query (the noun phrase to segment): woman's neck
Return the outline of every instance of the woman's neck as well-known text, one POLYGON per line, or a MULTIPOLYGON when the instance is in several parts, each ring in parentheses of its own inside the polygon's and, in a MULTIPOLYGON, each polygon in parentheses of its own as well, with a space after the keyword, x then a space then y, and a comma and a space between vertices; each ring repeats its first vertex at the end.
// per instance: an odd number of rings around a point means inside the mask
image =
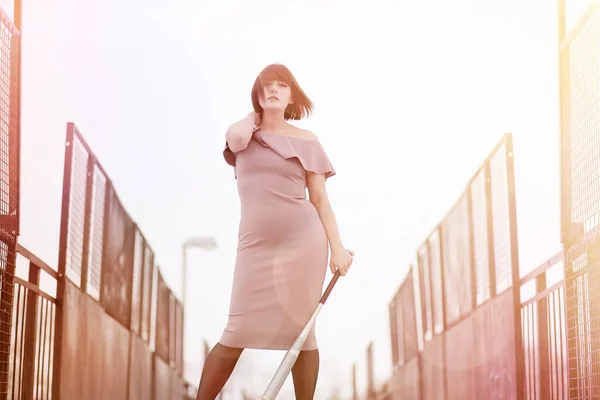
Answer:
POLYGON ((261 130, 266 131, 279 131, 285 129, 289 126, 284 117, 284 112, 280 111, 272 112, 263 111, 263 113, 260 125, 261 130))

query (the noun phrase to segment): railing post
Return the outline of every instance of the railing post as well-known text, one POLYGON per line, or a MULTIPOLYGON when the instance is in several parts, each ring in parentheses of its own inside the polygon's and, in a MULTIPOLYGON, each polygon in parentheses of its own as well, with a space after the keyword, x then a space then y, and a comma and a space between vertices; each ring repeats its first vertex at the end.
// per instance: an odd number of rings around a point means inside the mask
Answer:
POLYGON ((375 397, 374 376, 373 375, 373 341, 367 347, 367 377, 367 400, 373 400, 375 397))
MULTIPOLYGON (((28 290, 26 304, 25 328, 24 339, 25 343, 23 357, 22 400, 34 400, 35 366, 35 362, 37 342, 37 334, 38 298, 38 294, 31 290, 28 290)), ((30 261, 29 266, 29 282, 37 287, 39 286, 40 274, 40 270, 37 265, 30 261)))
POLYGON ((357 378, 356 363, 352 365, 352 400, 358 400, 357 382, 357 378))
MULTIPOLYGON (((550 399, 550 393, 549 387, 550 377, 550 362, 548 328, 548 296, 545 296, 537 301, 537 321, 538 343, 538 349, 539 375, 538 380, 540 387, 540 399, 550 399)), ((536 277, 536 293, 540 293, 545 290, 547 285, 545 271, 536 277)))
POLYGON ((521 283, 518 246, 517 212, 516 205, 515 180, 514 167, 514 153, 513 142, 511 133, 505 133, 505 155, 509 212, 510 251, 511 277, 511 281, 513 300, 514 320, 513 318, 516 368, 516 400, 523 400, 525 397, 525 386, 524 382, 525 370, 525 365, 522 335, 520 281, 521 283))

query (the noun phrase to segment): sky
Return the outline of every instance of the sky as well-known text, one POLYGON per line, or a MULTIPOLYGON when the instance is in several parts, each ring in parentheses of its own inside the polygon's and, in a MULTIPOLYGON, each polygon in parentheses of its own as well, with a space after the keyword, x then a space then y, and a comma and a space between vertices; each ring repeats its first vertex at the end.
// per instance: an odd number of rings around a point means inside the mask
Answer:
MULTIPOLYGON (((515 156, 519 257, 523 274, 560 251, 558 105, 556 3, 545 0, 368 1, 310 0, 298 3, 271 0, 206 2, 175 0, 29 1, 24 3, 23 40, 21 243, 52 266, 57 264, 66 123, 74 121, 108 173, 124 205, 149 240, 167 282, 177 295, 181 294, 181 243, 190 237, 213 236, 219 244, 213 252, 194 251, 189 254, 186 379, 197 382, 202 364, 202 339, 216 344, 226 323, 239 220, 239 201, 232 169, 222 158, 225 129, 251 110, 250 89, 257 74, 269 63, 280 62, 288 66, 317 107, 313 117, 296 124, 317 133, 338 173, 328 181, 328 191, 345 245, 357 252, 350 274, 340 281, 316 323, 322 362, 317 399, 336 391, 349 395, 352 363, 358 363, 360 389, 366 385, 366 347, 373 340, 376 380, 382 384, 392 373, 387 305, 415 259, 416 249, 456 201, 474 172, 506 131, 513 134, 515 156)), ((260 395, 284 353, 252 350, 244 354, 228 388, 232 400, 241 387, 260 395)), ((571 23, 585 1, 581 0, 568 9, 571 23)), ((291 377, 282 390, 282 399, 292 394, 291 377)), ((12 6, 3 0, 0 5, 12 16, 12 6)))

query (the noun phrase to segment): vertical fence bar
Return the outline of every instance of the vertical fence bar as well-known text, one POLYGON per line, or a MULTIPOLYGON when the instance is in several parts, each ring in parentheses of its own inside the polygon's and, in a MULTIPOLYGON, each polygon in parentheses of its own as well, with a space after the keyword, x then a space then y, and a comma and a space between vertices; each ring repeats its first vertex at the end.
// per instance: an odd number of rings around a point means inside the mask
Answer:
POLYGON ((368 345, 366 353, 367 369, 367 400, 374 400, 376 392, 375 391, 374 379, 373 362, 373 341, 368 345))
POLYGON ((388 306, 390 327, 391 353, 392 368, 395 368, 398 364, 399 359, 398 354, 399 354, 398 347, 398 328, 397 313, 396 304, 397 292, 388 306))
POLYGON ((475 239, 474 234, 475 230, 474 226, 473 209, 472 188, 472 184, 469 184, 466 191, 467 201, 469 235, 468 239, 470 252, 470 267, 471 283, 469 289, 471 292, 471 299, 470 310, 473 311, 477 308, 477 270, 475 252, 475 239))
POLYGON ((439 250, 439 274, 441 285, 441 300, 442 324, 441 333, 443 334, 446 330, 448 325, 447 310, 447 292, 445 282, 445 261, 443 248, 444 248, 443 224, 440 224, 437 231, 438 233, 438 244, 437 246, 439 250))
MULTIPOLYGON (((59 305, 64 304, 65 292, 66 263, 68 235, 71 184, 72 178, 73 145, 74 139, 74 125, 70 122, 67 126, 67 130, 65 146, 66 146, 63 171, 63 185, 60 234, 59 241, 58 273, 56 298, 59 305)), ((53 375, 52 396, 53 399, 60 399, 61 374, 62 356, 62 346, 64 315, 64 308, 61 306, 56 307, 55 328, 54 355, 52 370, 53 375)))
POLYGON ((14 116, 11 114, 11 121, 14 125, 12 126, 10 138, 12 138, 11 151, 16 164, 10 167, 16 171, 10 174, 12 178, 10 184, 15 187, 15 195, 11 195, 9 202, 13 203, 11 209, 16 210, 16 237, 20 236, 20 199, 21 141, 21 103, 22 81, 21 67, 22 65, 22 0, 14 0, 14 7, 13 14, 14 24, 19 33, 19 38, 11 43, 16 47, 13 52, 14 60, 11 69, 11 81, 13 80, 16 87, 15 93, 11 93, 11 102, 10 106, 14 109, 14 116))
POLYGON ((506 168, 508 197, 509 211, 509 223, 511 258, 511 268, 513 295, 514 317, 514 330, 516 370, 516 378, 517 400, 524 400, 524 358, 523 345, 521 331, 521 311, 520 272, 518 250, 517 217, 516 210, 515 180, 514 171, 514 152, 513 147, 512 134, 508 133, 505 136, 505 146, 506 168))
POLYGON ((446 352, 445 350, 446 342, 445 338, 448 325, 447 300, 447 293, 445 281, 445 267, 444 246, 443 223, 440 223, 437 230, 438 234, 439 263, 439 274, 441 285, 441 301, 442 323, 442 329, 440 333, 442 339, 441 364, 443 377, 442 379, 444 399, 447 397, 448 389, 448 385, 447 377, 448 379, 447 367, 446 352))
POLYGON ((571 178, 571 169, 570 100, 570 51, 568 47, 563 50, 562 45, 566 37, 566 0, 557 0, 558 11, 557 16, 557 35, 559 86, 559 128, 560 188, 561 224, 561 239, 563 246, 565 265, 565 296, 567 355, 567 369, 569 376, 567 383, 570 398, 577 398, 577 385, 571 386, 577 380, 576 331, 576 318, 569 318, 569 310, 576 310, 576 294, 572 283, 570 271, 573 271, 568 266, 567 250, 572 246, 571 214, 571 199, 572 195, 571 178))
POLYGON ((352 400, 358 400, 357 381, 357 366, 355 362, 352 367, 352 400))
POLYGON ((431 283, 429 271, 429 252, 427 242, 424 242, 417 252, 417 261, 419 280, 421 322, 422 326, 421 339, 423 344, 430 340, 432 332, 432 318, 431 303, 432 299, 431 294, 431 283))
MULTIPOLYGON (((27 293, 24 340, 26 345, 23 355, 23 368, 22 393, 23 400, 32 400, 33 398, 35 367, 35 359, 37 336, 36 338, 37 322, 38 300, 38 294, 31 290, 28 290, 27 293)), ((40 269, 32 262, 29 263, 29 282, 37 287, 40 279, 40 269)))
MULTIPOLYGON (((17 95, 10 94, 10 107, 17 110, 13 113, 11 109, 10 118, 9 150, 10 168, 8 176, 9 182, 8 213, 11 218, 11 229, 16 241, 20 233, 20 75, 20 52, 21 38, 13 36, 11 40, 11 56, 15 58, 14 63, 11 67, 11 80, 17 80, 17 95), (13 50, 12 47, 17 47, 13 50)), ((11 82, 11 91, 13 85, 11 82)))
MULTIPOLYGON (((550 358, 549 333, 548 331, 550 326, 548 322, 548 296, 538 299, 537 306, 537 331, 539 374, 538 378, 540 385, 540 399, 550 399, 550 389, 549 382, 551 382, 550 369, 550 358)), ((546 289, 547 283, 546 274, 542 273, 536 277, 536 293, 541 293, 546 289)))

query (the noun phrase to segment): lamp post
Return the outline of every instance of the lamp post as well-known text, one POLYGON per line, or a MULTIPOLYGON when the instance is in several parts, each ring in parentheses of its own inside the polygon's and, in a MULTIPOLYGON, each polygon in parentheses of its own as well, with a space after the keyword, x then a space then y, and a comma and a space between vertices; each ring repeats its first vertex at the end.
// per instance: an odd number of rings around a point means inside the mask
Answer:
POLYGON ((190 248, 196 248, 204 250, 213 250, 217 248, 216 240, 212 237, 199 237, 195 238, 189 239, 183 243, 182 248, 182 301, 185 311, 186 309, 186 302, 187 280, 187 250, 190 248))
MULTIPOLYGON (((185 322, 185 317, 187 313, 186 295, 187 289, 187 250, 193 248, 205 250, 213 250, 217 248, 216 240, 212 237, 197 237, 186 240, 182 245, 182 303, 184 311, 184 328, 183 349, 185 350, 185 343, 186 337, 185 333, 187 324, 185 322)), ((184 353, 184 367, 185 369, 185 351, 184 353)))

